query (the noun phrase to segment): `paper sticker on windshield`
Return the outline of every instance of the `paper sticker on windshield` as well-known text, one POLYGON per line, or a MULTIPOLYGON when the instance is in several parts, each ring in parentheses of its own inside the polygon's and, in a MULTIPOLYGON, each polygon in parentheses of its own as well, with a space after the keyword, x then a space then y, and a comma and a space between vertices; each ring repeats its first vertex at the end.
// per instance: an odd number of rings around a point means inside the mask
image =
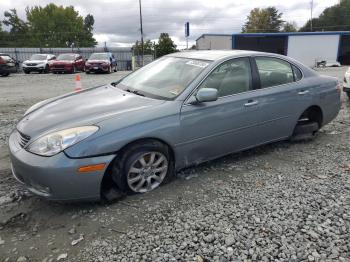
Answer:
POLYGON ((195 66, 203 68, 207 67, 209 65, 210 64, 205 62, 199 61, 191 60, 189 61, 185 64, 195 66))
POLYGON ((169 91, 169 92, 174 95, 177 95, 182 91, 178 88, 174 89, 169 91))

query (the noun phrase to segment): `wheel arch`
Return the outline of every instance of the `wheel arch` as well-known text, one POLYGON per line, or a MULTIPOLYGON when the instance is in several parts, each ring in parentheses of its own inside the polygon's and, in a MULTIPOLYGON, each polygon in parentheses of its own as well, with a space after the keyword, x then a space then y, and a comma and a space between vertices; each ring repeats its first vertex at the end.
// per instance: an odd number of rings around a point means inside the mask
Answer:
MULTIPOLYGON (((175 166, 175 153, 173 147, 163 139, 152 137, 145 137, 143 138, 136 139, 132 141, 131 141, 120 148, 117 153, 117 156, 110 162, 103 175, 100 186, 100 190, 101 198, 104 194, 104 192, 108 191, 111 187, 116 186, 112 179, 112 172, 114 163, 115 163, 126 150, 139 144, 145 143, 148 142, 155 141, 163 144, 166 145, 169 150, 170 157, 172 158, 174 166, 175 166)), ((117 188, 114 189, 118 190, 117 188)))
POLYGON ((306 115, 319 124, 319 127, 322 127, 324 114, 322 108, 318 105, 314 105, 310 106, 303 111, 298 119, 298 120, 302 118, 302 117, 306 115))

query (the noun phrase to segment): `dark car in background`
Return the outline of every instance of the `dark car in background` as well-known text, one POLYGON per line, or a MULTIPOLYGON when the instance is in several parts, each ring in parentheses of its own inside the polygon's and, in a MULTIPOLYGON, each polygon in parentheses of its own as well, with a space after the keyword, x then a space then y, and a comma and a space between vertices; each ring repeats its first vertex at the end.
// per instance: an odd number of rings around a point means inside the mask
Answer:
POLYGON ((78 71, 84 71, 85 67, 85 59, 79 54, 73 54, 67 53, 69 54, 60 54, 57 58, 57 59, 53 61, 50 65, 50 71, 54 73, 74 73, 78 71))
POLYGON ((4 54, 0 53, 0 75, 3 76, 7 76, 11 73, 13 73, 17 72, 17 67, 16 62, 10 55, 6 54, 4 54))
POLYGON ((107 53, 93 53, 86 62, 85 65, 85 71, 88 75, 91 72, 102 72, 111 73, 112 71, 116 72, 117 70, 117 62, 113 54, 109 52, 105 52, 107 53))
POLYGON ((33 54, 30 58, 22 63, 22 68, 24 72, 24 73, 28 74, 32 72, 47 73, 48 73, 50 69, 49 66, 52 61, 56 59, 56 56, 52 54, 33 54))

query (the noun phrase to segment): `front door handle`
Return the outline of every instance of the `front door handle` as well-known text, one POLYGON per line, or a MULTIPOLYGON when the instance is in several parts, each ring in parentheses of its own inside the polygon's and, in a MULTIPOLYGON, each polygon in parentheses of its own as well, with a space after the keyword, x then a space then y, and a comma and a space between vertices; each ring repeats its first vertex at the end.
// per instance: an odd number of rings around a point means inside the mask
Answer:
POLYGON ((254 106, 258 104, 258 101, 254 100, 249 100, 248 102, 243 105, 246 107, 254 106))
POLYGON ((303 91, 298 92, 298 95, 304 95, 310 92, 307 90, 305 90, 303 91))

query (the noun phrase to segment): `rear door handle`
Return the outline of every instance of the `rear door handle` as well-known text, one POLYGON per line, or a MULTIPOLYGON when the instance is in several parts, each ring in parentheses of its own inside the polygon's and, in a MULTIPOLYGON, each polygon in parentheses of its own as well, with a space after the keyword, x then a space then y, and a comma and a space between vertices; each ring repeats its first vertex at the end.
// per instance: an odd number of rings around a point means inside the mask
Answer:
POLYGON ((254 100, 249 100, 248 102, 243 105, 246 107, 248 107, 253 106, 258 104, 258 101, 254 100))
POLYGON ((307 90, 305 90, 303 91, 298 92, 298 95, 304 95, 310 92, 307 90))

